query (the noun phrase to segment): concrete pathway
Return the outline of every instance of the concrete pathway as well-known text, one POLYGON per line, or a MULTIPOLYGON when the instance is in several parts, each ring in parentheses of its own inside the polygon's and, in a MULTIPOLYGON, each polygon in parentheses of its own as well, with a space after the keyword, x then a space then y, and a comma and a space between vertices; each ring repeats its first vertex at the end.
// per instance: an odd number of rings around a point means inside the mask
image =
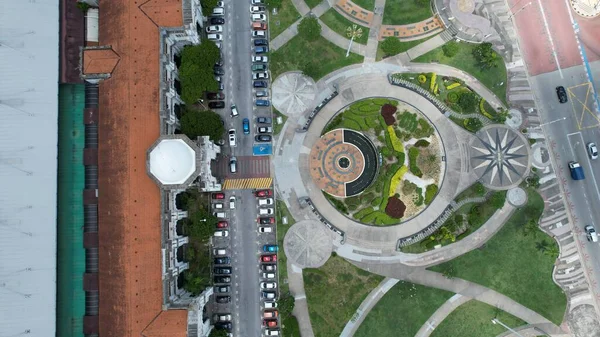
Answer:
MULTIPOLYGON (((341 48, 347 50, 350 43, 350 40, 342 36, 328 27, 325 23, 320 20, 318 20, 322 28, 321 31, 321 35, 329 41, 341 48)), ((358 54, 365 57, 366 51, 366 46, 361 44, 356 43, 352 43, 351 52, 358 54)))
POLYGON ((301 16, 304 16, 310 12, 310 8, 306 4, 304 0, 292 0, 292 2, 297 11, 299 12, 301 16))
POLYGON ((289 27, 281 33, 274 39, 269 44, 271 51, 275 51, 280 48, 288 42, 294 37, 298 34, 298 26, 301 20, 302 19, 300 19, 295 22, 289 27))
POLYGON ((365 57, 364 62, 375 62, 379 40, 378 41, 380 28, 382 24, 383 13, 385 6, 386 0, 375 0, 375 4, 374 15, 370 28, 365 57))
POLYGON ((288 280, 288 284, 290 292, 295 297, 295 305, 292 314, 297 318, 300 329, 300 333, 302 337, 314 337, 314 334, 309 314, 307 301, 304 286, 302 271, 302 269, 292 264, 289 259, 287 262, 288 280))
POLYGON ((408 50, 406 53, 410 60, 412 60, 420 56, 445 44, 447 42, 441 37, 441 33, 432 38, 408 50))
POLYGON ((356 331, 360 325, 364 320, 371 310, 375 305, 395 284, 399 282, 397 279, 385 278, 376 288, 371 291, 367 297, 363 301, 350 321, 348 322, 339 337, 348 337, 353 336, 356 331))
POLYGON ((331 8, 331 7, 328 1, 322 1, 321 3, 314 8, 312 9, 312 13, 317 17, 318 17, 322 16, 325 12, 331 8))
POLYGON ((461 305, 472 299, 469 297, 458 294, 456 294, 449 299, 432 314, 428 320, 424 323, 415 336, 416 337, 428 337, 439 324, 451 313, 457 308, 461 305))

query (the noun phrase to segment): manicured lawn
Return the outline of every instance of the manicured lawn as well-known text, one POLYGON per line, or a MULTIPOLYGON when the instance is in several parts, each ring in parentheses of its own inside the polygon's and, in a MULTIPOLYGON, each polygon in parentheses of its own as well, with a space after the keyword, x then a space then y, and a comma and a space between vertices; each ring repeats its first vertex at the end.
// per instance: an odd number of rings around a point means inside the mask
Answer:
POLYGON ((472 53, 473 49, 478 45, 461 42, 459 51, 454 57, 449 58, 444 55, 441 47, 435 49, 413 60, 413 62, 428 63, 437 62, 455 67, 469 73, 480 81, 502 101, 506 104, 506 90, 507 74, 505 65, 501 59, 498 66, 490 69, 482 70, 478 65, 472 53))
POLYGON ((307 6, 311 9, 312 9, 318 6, 321 2, 325 1, 327 0, 304 0, 307 6))
POLYGON ((528 190, 528 204, 514 213, 500 231, 480 249, 474 250, 455 259, 431 268, 438 272, 451 272, 454 276, 480 284, 495 290, 509 297, 523 305, 537 312, 558 325, 562 322, 566 306, 566 298, 564 292, 552 281, 552 271, 555 259, 537 250, 536 243, 545 240, 553 247, 556 243, 539 230, 536 236, 531 235, 525 236, 522 226, 531 219, 539 219, 544 207, 544 202, 538 193, 533 190, 528 190))
POLYGON ((418 45, 432 38, 437 35, 434 35, 423 39, 410 41, 402 42, 401 43, 401 47, 402 47, 397 54, 394 54, 386 55, 381 48, 381 43, 382 41, 379 42, 377 50, 376 58, 377 62, 385 57, 389 57, 405 52, 418 45))
MULTIPOLYGON (((342 36, 347 38, 347 34, 346 29, 353 26, 355 24, 347 19, 342 15, 337 12, 334 8, 331 8, 323 14, 320 18, 328 27, 342 36)), ((367 43, 369 32, 370 29, 368 27, 357 25, 357 30, 358 28, 362 29, 362 33, 361 37, 355 37, 354 42, 355 43, 366 45, 367 43)))
POLYGON ((431 7, 430 6, 429 1, 417 0, 387 0, 384 8, 383 23, 385 25, 404 25, 419 22, 428 18, 432 17, 431 7))
MULTIPOLYGON (((358 337, 369 337, 373 336, 384 337, 411 337, 415 336, 419 329, 434 312, 453 295, 453 293, 438 289, 423 286, 406 282, 400 281, 385 294, 370 312, 353 336, 358 337)), ((449 336, 461 336, 459 335, 446 335, 449 336)))
POLYGON ((273 133, 274 135, 278 135, 281 131, 288 117, 277 110, 278 109, 273 108, 273 133), (277 121, 278 116, 279 117, 283 118, 281 123, 280 125, 277 121))
POLYGON ((282 325, 283 325, 282 329, 285 336, 288 337, 300 337, 300 331, 299 324, 295 316, 291 315, 284 319, 283 320, 282 325))
POLYGON ((287 281, 287 258, 284 251, 283 246, 283 242, 285 235, 289 229, 295 222, 294 218, 291 215, 285 203, 281 200, 276 200, 276 217, 277 231, 278 257, 278 267, 280 291, 281 294, 285 294, 289 291, 289 287, 287 281), (287 217, 288 224, 284 224, 281 220, 283 217, 287 217))
POLYGON ((360 269, 341 258, 333 255, 323 266, 317 269, 304 269, 303 274, 309 313, 315 337, 338 337, 346 324, 350 320, 361 303, 371 290, 375 288, 381 281, 383 277, 360 269))
POLYGON ((474 300, 470 300, 457 308, 440 323, 432 333, 430 337, 446 337, 450 336, 471 337, 494 337, 506 332, 505 328, 498 324, 493 324, 492 319, 496 318, 503 323, 512 328, 515 328, 526 324, 526 322, 503 311, 484 303, 474 300))
POLYGON ((346 51, 333 44, 322 37, 312 41, 308 41, 298 34, 281 48, 271 54, 271 61, 270 65, 272 78, 277 78, 278 75, 287 71, 298 70, 302 71, 316 81, 331 72, 349 65, 363 62, 363 56, 352 53, 346 59, 345 55, 346 51))
POLYGON ((282 0, 281 5, 277 11, 277 15, 273 15, 272 11, 268 11, 269 17, 269 27, 270 39, 272 40, 280 34, 292 24, 296 21, 301 18, 300 14, 296 10, 291 0, 282 0))
POLYGON ((367 10, 372 11, 374 10, 375 4, 375 0, 352 0, 355 4, 367 10))

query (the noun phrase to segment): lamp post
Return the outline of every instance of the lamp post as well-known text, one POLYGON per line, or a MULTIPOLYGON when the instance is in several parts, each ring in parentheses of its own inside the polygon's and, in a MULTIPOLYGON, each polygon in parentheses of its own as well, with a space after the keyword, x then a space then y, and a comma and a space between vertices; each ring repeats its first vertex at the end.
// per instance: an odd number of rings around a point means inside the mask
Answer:
POLYGON ((492 319, 492 321, 493 324, 498 324, 502 326, 506 329, 510 331, 512 333, 516 335, 516 336, 523 337, 523 336, 516 331, 511 328, 496 318, 492 319))
POLYGON ((350 42, 346 55, 347 58, 349 55, 350 51, 353 41, 354 38, 360 38, 362 35, 362 28, 358 28, 358 27, 355 23, 351 26, 347 27, 346 32, 348 38, 350 38, 350 42))

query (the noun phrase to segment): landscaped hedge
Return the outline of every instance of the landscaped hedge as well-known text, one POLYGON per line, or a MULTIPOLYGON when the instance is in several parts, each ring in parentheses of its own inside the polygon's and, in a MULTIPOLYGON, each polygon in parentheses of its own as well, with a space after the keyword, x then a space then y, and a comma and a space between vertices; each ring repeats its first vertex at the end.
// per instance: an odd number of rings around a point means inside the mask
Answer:
POLYGON ((355 219, 359 219, 360 220, 367 215, 372 213, 374 211, 373 207, 367 207, 355 213, 353 216, 355 219))
POLYGON ((396 193, 396 189, 400 182, 401 182, 402 178, 407 171, 409 171, 407 167, 403 165, 398 169, 392 177, 390 181, 390 185, 389 192, 388 196, 390 197, 394 195, 396 193))
POLYGON ((393 149, 398 152, 404 152, 404 148, 402 142, 397 136, 395 132, 394 127, 390 125, 387 129, 393 149))
POLYGON ((426 205, 429 205, 433 200, 438 190, 438 186, 434 184, 433 184, 426 186, 425 197, 424 201, 426 205))
POLYGON ((409 148, 409 161, 410 169, 411 173, 418 177, 422 177, 422 173, 417 164, 417 159, 420 153, 418 149, 414 147, 410 147, 412 148, 409 148))

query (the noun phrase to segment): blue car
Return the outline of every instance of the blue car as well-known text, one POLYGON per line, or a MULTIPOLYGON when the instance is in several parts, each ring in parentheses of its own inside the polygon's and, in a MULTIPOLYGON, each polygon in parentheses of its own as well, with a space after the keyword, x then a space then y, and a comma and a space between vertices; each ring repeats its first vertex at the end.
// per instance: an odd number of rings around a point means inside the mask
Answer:
POLYGON ((243 132, 244 134, 248 134, 250 133, 249 126, 249 120, 248 118, 244 118, 243 121, 243 132))
POLYGON ((254 46, 268 46, 268 40, 264 39, 255 39, 254 42, 254 46))
POLYGON ((257 99, 255 102, 256 106, 261 106, 268 107, 270 104, 269 100, 265 100, 257 99))
POLYGON ((255 53, 258 54, 267 53, 269 51, 268 47, 264 46, 260 46, 255 48, 255 53))
POLYGON ((277 252, 278 250, 278 246, 276 245, 263 245, 263 251, 266 252, 277 252))

